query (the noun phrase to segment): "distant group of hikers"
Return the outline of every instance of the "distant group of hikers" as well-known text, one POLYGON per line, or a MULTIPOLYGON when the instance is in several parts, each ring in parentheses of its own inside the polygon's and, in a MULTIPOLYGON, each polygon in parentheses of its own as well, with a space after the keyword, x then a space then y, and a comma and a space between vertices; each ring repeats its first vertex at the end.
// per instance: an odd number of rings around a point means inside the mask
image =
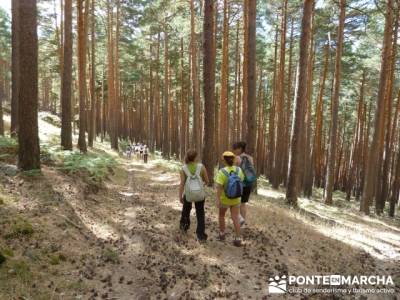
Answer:
MULTIPOLYGON (((220 168, 215 177, 216 189, 216 203, 219 213, 218 217, 219 227, 218 239, 224 242, 226 233, 225 215, 229 209, 233 223, 235 235, 233 242, 234 246, 240 247, 242 244, 241 233, 241 229, 246 223, 247 211, 246 204, 249 200, 253 188, 257 179, 253 158, 246 151, 246 142, 238 142, 233 145, 232 151, 225 151, 222 156, 223 167, 220 168)), ((202 242, 206 241, 208 236, 205 231, 205 185, 209 185, 210 181, 205 167, 198 160, 198 153, 194 150, 188 150, 186 154, 184 165, 180 173, 180 178, 179 199, 183 206, 180 222, 180 228, 184 233, 190 228, 190 214, 193 202, 195 206, 197 222, 197 228, 196 232, 198 240, 202 242)))
POLYGON ((129 144, 126 149, 126 153, 128 158, 131 159, 132 157, 132 153, 134 156, 135 154, 137 159, 142 160, 143 158, 144 163, 147 163, 148 162, 149 150, 147 145, 142 143, 138 143, 134 144, 129 144))

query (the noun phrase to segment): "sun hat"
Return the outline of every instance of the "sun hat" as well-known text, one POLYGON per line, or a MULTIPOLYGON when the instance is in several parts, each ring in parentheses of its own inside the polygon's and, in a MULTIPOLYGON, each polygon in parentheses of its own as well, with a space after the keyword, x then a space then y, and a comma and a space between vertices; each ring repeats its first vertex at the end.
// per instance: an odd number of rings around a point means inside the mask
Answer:
POLYGON ((225 151, 222 156, 225 157, 235 157, 235 154, 230 151, 225 151))

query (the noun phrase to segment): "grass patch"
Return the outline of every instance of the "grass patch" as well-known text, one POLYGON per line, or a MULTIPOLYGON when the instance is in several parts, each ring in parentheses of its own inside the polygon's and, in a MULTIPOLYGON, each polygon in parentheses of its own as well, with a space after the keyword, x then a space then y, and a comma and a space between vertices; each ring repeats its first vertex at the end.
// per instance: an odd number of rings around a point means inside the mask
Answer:
POLYGON ((16 139, 6 136, 0 136, 0 161, 7 162, 12 162, 15 158, 18 152, 18 144, 16 139))
POLYGON ((105 248, 102 253, 102 257, 105 262, 109 262, 115 264, 119 263, 119 255, 117 251, 113 249, 109 248, 105 248))
POLYGON ((68 290, 79 291, 81 292, 87 290, 87 286, 85 284, 82 280, 76 280, 78 281, 74 281, 67 284, 66 287, 68 290))
POLYGON ((14 257, 14 253, 12 249, 8 247, 0 247, 0 253, 5 256, 8 257, 14 257))
POLYGON ((90 182, 95 184, 100 183, 103 181, 112 169, 112 167, 116 165, 116 160, 109 155, 105 154, 93 154, 91 153, 83 154, 77 151, 63 151, 61 159, 62 163, 61 169, 70 174, 81 174, 86 175, 90 182))
POLYGON ((124 140, 120 140, 119 143, 119 147, 120 151, 124 153, 125 152, 126 152, 128 147, 130 144, 129 140, 123 139, 124 140))
POLYGON ((54 255, 50 255, 49 258, 49 263, 52 265, 58 265, 62 262, 65 262, 67 259, 65 255, 63 254, 56 254, 54 255))
POLYGON ((25 236, 30 237, 34 232, 34 230, 32 226, 28 221, 21 218, 17 218, 19 219, 14 220, 10 227, 10 230, 5 236, 6 239, 11 239, 23 237, 25 236))
POLYGON ((58 117, 50 115, 51 114, 48 114, 43 117, 42 116, 42 120, 56 127, 61 127, 61 121, 58 117))
POLYGON ((6 136, 0 136, 0 150, 3 154, 4 153, 4 149, 14 149, 15 153, 16 153, 18 146, 17 140, 14 138, 13 138, 6 136))
POLYGON ((34 170, 23 171, 21 174, 26 177, 29 178, 36 178, 43 175, 40 169, 32 169, 34 170))
POLYGON ((155 165, 168 170, 171 171, 175 172, 180 171, 182 167, 182 163, 180 161, 174 160, 166 160, 159 157, 155 157, 154 161, 153 161, 155 165))
POLYGON ((28 265, 26 261, 22 260, 11 260, 9 264, 10 270, 12 270, 13 271, 8 273, 16 277, 20 280, 26 283, 31 281, 32 276, 29 265, 28 265))

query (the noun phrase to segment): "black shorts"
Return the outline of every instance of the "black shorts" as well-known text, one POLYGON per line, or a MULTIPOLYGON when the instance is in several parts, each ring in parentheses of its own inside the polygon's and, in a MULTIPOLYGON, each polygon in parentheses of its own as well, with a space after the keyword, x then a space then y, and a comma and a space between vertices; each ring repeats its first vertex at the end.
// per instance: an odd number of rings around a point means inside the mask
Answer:
POLYGON ((243 188, 243 193, 241 197, 241 203, 247 203, 249 200, 252 189, 252 186, 246 186, 244 187, 243 188))

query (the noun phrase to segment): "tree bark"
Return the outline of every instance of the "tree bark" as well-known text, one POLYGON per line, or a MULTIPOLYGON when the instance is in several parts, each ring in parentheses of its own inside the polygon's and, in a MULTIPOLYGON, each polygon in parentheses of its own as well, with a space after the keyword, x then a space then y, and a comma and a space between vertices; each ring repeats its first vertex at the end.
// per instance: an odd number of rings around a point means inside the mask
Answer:
POLYGON ((82 153, 87 153, 86 136, 86 123, 87 119, 86 112, 86 74, 86 39, 87 41, 86 32, 86 18, 87 0, 77 0, 78 18, 78 67, 79 89, 79 128, 78 147, 82 153), (85 5, 85 12, 84 9, 84 3, 85 5))
POLYGON ((163 125, 163 136, 162 151, 164 159, 170 159, 170 148, 169 127, 169 123, 170 125, 169 118, 169 69, 168 38, 168 34, 166 29, 164 29, 164 83, 163 106, 163 115, 162 119, 163 125))
POLYGON ((305 111, 305 107, 307 99, 308 65, 310 52, 312 13, 314 4, 314 0, 305 0, 304 5, 302 21, 301 37, 300 40, 299 61, 298 83, 295 107, 295 111, 291 136, 291 141, 289 162, 288 181, 286 195, 286 200, 290 206, 297 206, 298 186, 298 181, 300 180, 298 167, 299 163, 301 150, 300 147, 301 146, 300 139, 302 130, 304 130, 305 111))
POLYGON ((372 200, 375 194, 375 186, 377 179, 377 172, 379 156, 379 147, 384 135, 384 130, 385 96, 385 90, 387 82, 389 78, 390 65, 391 63, 390 57, 392 41, 393 27, 393 0, 388 0, 385 19, 385 27, 381 63, 381 68, 378 93, 376 111, 375 109, 374 131, 371 144, 368 155, 362 197, 360 210, 367 214, 371 213, 369 208, 372 203, 372 200))
POLYGON ((96 94, 95 90, 96 82, 96 52, 95 44, 96 46, 95 40, 96 36, 95 35, 95 25, 96 21, 95 10, 95 0, 91 0, 91 70, 90 93, 90 97, 91 95, 90 102, 91 106, 90 107, 90 116, 88 136, 88 143, 89 147, 93 147, 93 142, 95 137, 96 125, 96 94))
POLYGON ((214 159, 215 153, 215 139, 214 135, 215 131, 215 74, 214 38, 214 0, 205 0, 204 22, 203 27, 204 40, 203 49, 204 53, 203 62, 204 67, 203 70, 204 93, 205 105, 204 107, 205 111, 204 120, 205 124, 204 131, 204 142, 202 158, 210 179, 210 184, 212 184, 214 176, 214 169, 215 163, 214 159))
POLYGON ((12 0, 11 4, 12 6, 12 59, 11 80, 12 84, 11 101, 11 123, 10 132, 12 137, 16 137, 18 130, 18 117, 19 89, 18 83, 19 71, 19 63, 18 59, 19 55, 19 50, 20 46, 18 42, 18 37, 19 19, 18 15, 19 11, 19 0, 12 0))
POLYGON ((197 57, 197 42, 195 30, 195 21, 194 0, 190 0, 191 20, 191 68, 192 72, 193 104, 193 127, 192 131, 193 137, 193 144, 195 149, 200 153, 201 137, 201 122, 200 113, 201 108, 200 95, 198 75, 198 71, 197 64, 198 64, 197 57))
POLYGON ((228 104, 229 106, 228 96, 229 74, 229 5, 228 0, 224 0, 224 8, 223 13, 224 17, 223 24, 223 39, 222 56, 221 79, 220 105, 219 136, 218 140, 221 151, 225 151, 228 147, 228 142, 229 136, 228 132, 229 112, 228 104))
POLYGON ((20 169, 25 170, 40 169, 40 149, 38 131, 38 120, 37 116, 38 110, 38 48, 37 25, 37 5, 36 0, 19 0, 17 16, 18 14, 17 28, 15 28, 18 32, 16 42, 19 46, 17 59, 19 63, 19 67, 17 87, 19 88, 18 118, 19 122, 18 139, 19 146, 18 165, 20 169))
POLYGON ((256 109, 257 105, 256 96, 256 0, 247 0, 248 6, 247 28, 248 32, 248 48, 246 52, 247 58, 247 126, 246 138, 247 142, 247 151, 250 155, 254 155, 255 153, 257 131, 256 116, 256 109))
POLYGON ((344 33, 345 19, 346 0, 340 0, 339 6, 340 8, 339 24, 337 33, 337 46, 336 53, 335 68, 334 89, 332 101, 332 116, 330 133, 330 137, 328 157, 327 166, 325 204, 331 205, 333 201, 332 198, 334 186, 334 177, 336 160, 337 142, 338 113, 341 81, 342 58, 344 33))
POLYGON ((284 134, 285 130, 284 125, 284 107, 285 95, 284 91, 285 85, 285 63, 286 45, 287 15, 287 5, 288 1, 285 0, 282 7, 281 33, 280 48, 280 56, 279 67, 278 84, 276 104, 276 134, 275 153, 280 153, 275 156, 273 167, 272 186, 275 189, 277 189, 281 183, 283 179, 283 166, 284 140, 284 134))
POLYGON ((61 88, 61 146, 66 150, 72 150, 72 127, 71 123, 72 119, 71 104, 72 73, 72 55, 73 51, 72 28, 72 0, 65 0, 64 17, 64 43, 63 68, 61 88))

